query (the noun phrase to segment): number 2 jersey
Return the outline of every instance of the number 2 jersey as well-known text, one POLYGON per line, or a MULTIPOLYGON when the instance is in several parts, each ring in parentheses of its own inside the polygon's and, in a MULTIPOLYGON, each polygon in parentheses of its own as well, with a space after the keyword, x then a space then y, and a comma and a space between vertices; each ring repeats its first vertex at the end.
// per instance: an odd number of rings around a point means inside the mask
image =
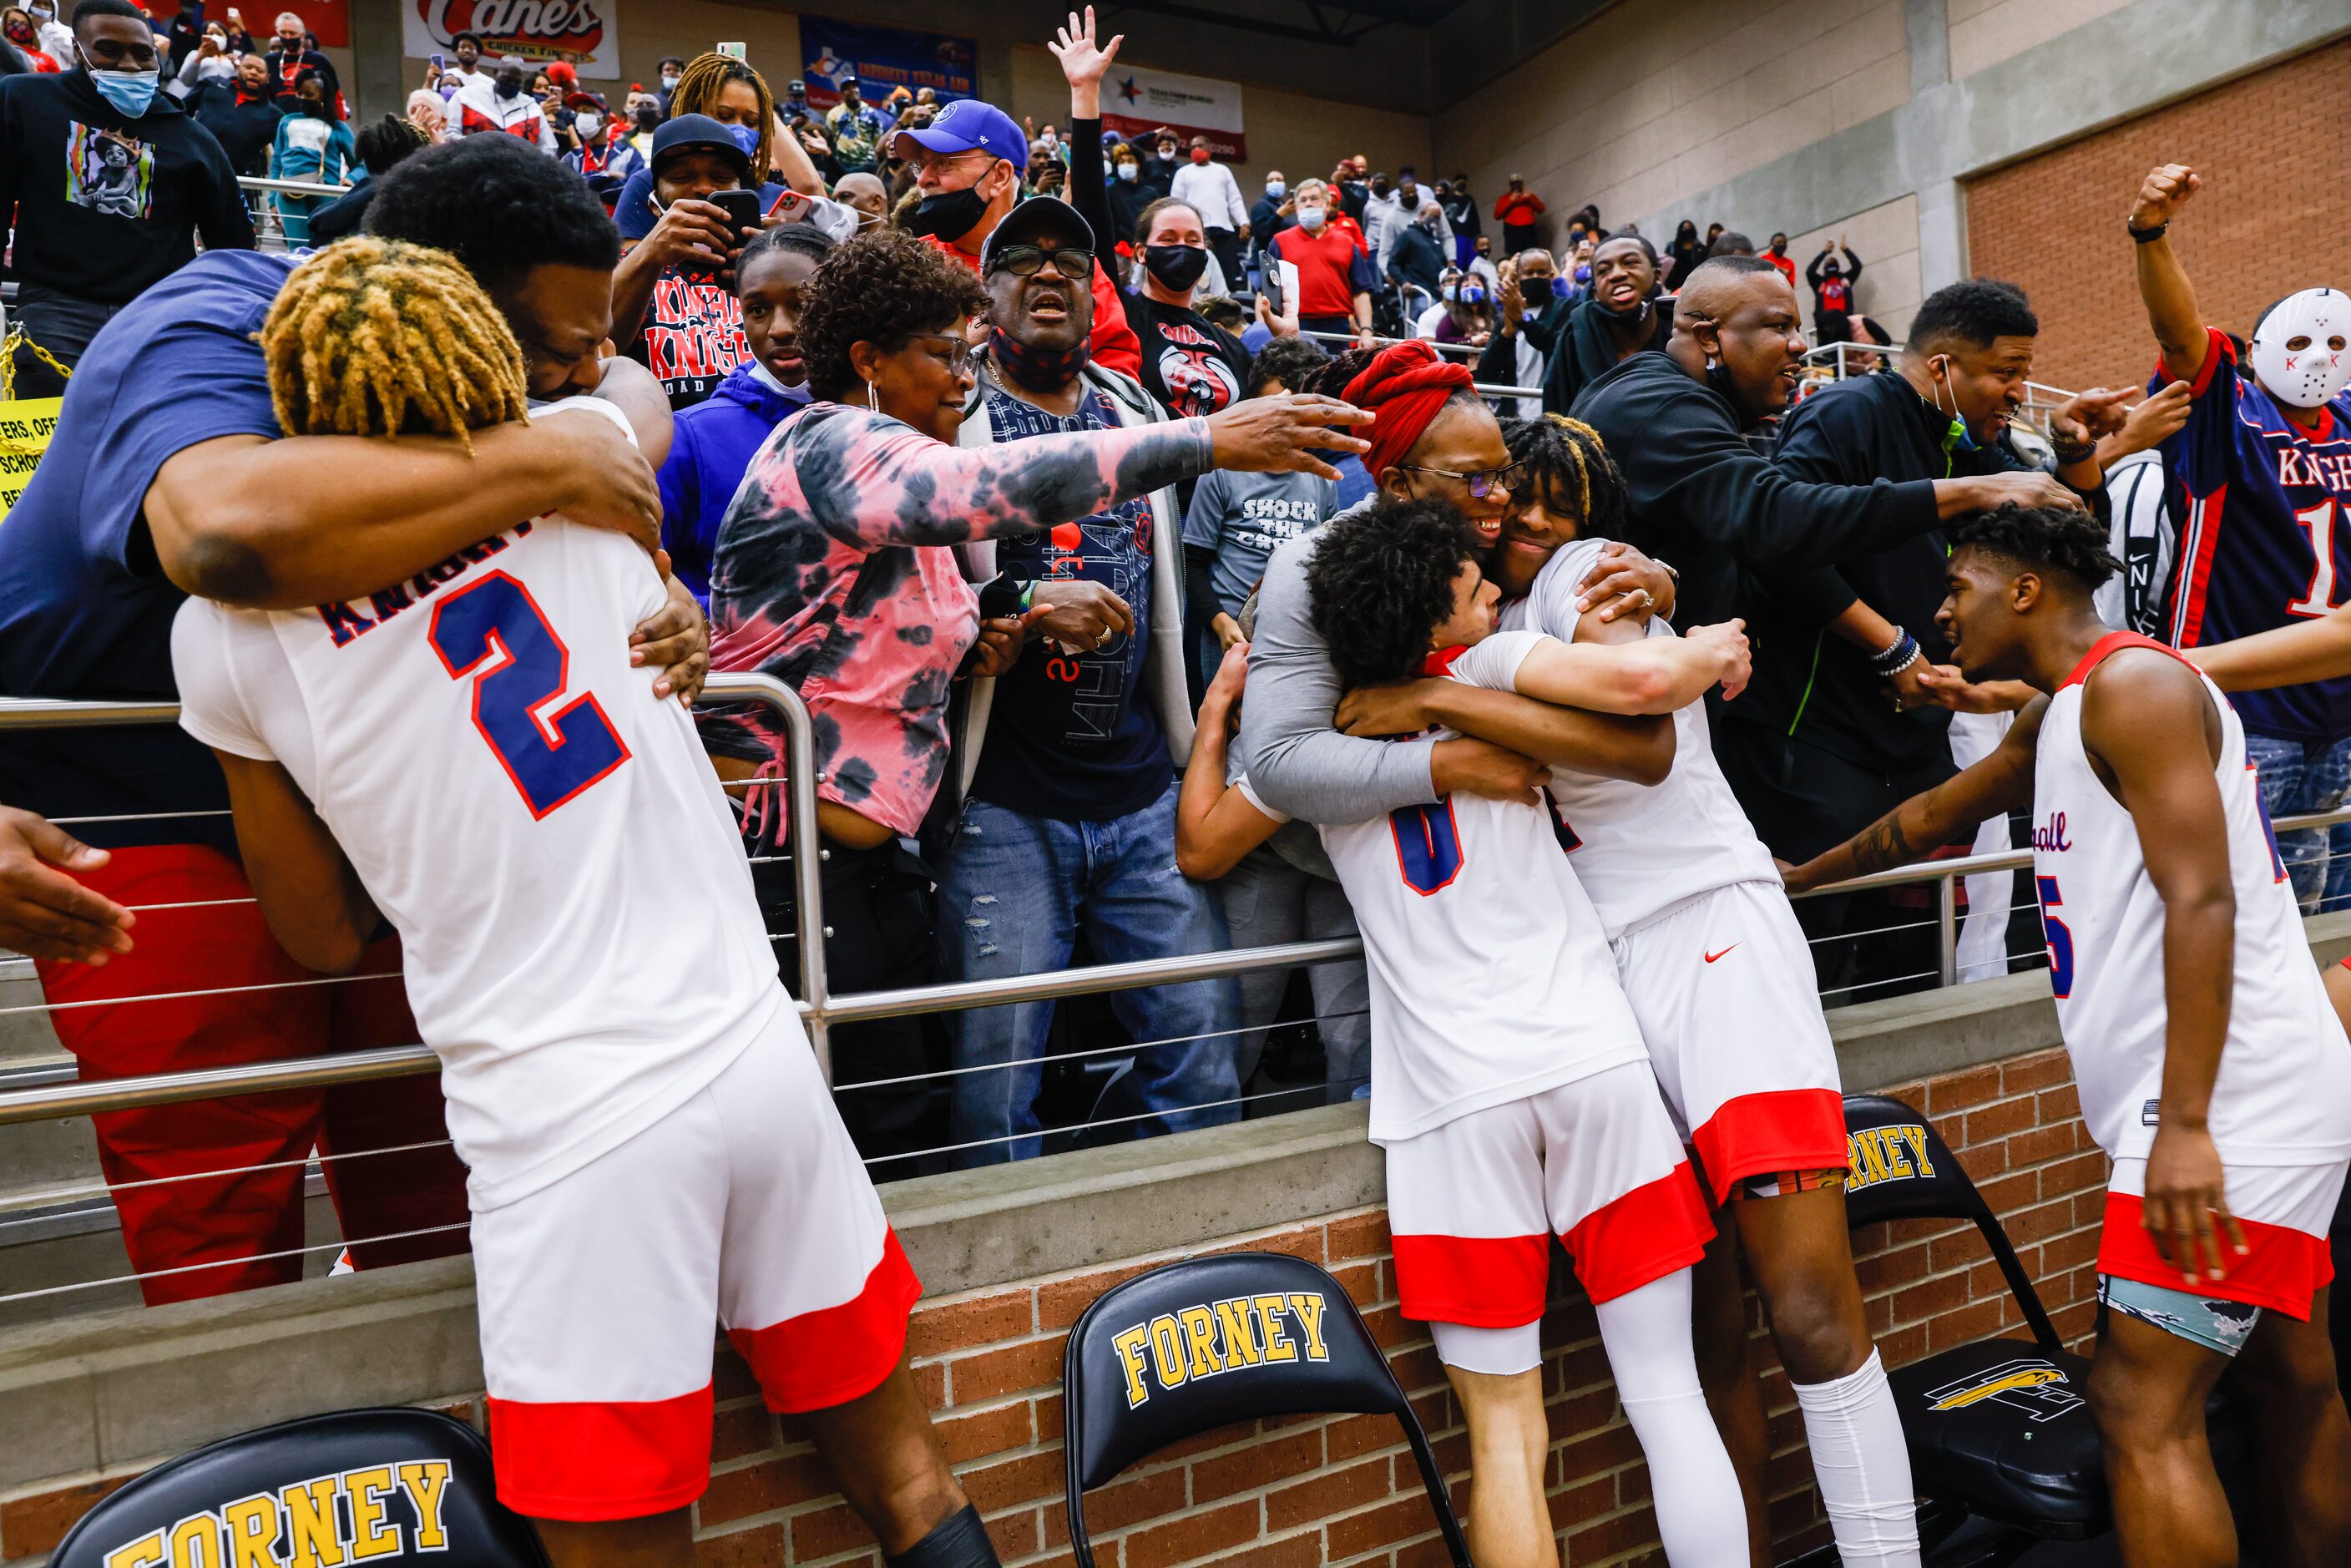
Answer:
MULTIPOLYGON (((2322 410, 2314 431, 2292 423, 2239 360, 2235 342, 2210 328, 2210 346, 2196 382, 2188 423, 2160 446, 2168 481, 2167 506, 2178 525, 2177 570, 2165 608, 2164 639, 2182 650, 2218 643, 2322 615, 2351 600, 2351 392, 2340 394, 2322 410)), ((2250 732, 2277 738, 2330 742, 2351 735, 2351 675, 2238 695, 2234 700, 2250 732)), ((2174 378, 2159 368, 2149 388, 2158 391, 2174 378)))
POLYGON ((549 517, 518 527, 368 598, 302 611, 259 612, 189 600, 172 628, 184 729, 219 751, 281 763, 308 799, 402 940, 406 990, 423 1041, 441 1056, 449 1128, 477 1210, 509 1203, 617 1147, 705 1088, 787 1007, 727 803, 684 708, 652 693, 655 671, 628 665, 630 631, 665 601, 650 559, 628 538, 549 517))
MULTIPOLYGON (((1553 810, 1458 793, 1366 821, 1319 830, 1364 936, 1371 985, 1372 1071, 1370 1136, 1383 1145, 1408 1138, 1469 1113, 1647 1057, 1596 913, 1568 859, 1553 810)), ((1431 656, 1427 673, 1506 692, 1541 633, 1499 631, 1474 646, 1431 656)))
MULTIPOLYGON (((2116 1159, 2144 1159, 2156 1134, 2165 1056, 2164 904, 2146 868, 2137 822, 2095 772, 2081 737, 2081 710, 2087 680, 2102 661, 2120 650, 2147 647, 2179 658, 2161 643, 2131 632, 2115 632, 2096 643, 2048 703, 2038 736, 2034 801, 2034 869, 2051 958, 2053 989, 2087 1127, 2101 1147, 2116 1159)), ((2209 1113, 2209 1128, 2225 1165, 2252 1166, 2324 1165, 2351 1155, 2351 1047, 2326 996, 2262 809, 2241 722, 2217 687, 2202 682, 2221 719, 2222 743, 2216 775, 2223 802, 2235 912, 2232 990, 2227 1035, 2209 1113)))

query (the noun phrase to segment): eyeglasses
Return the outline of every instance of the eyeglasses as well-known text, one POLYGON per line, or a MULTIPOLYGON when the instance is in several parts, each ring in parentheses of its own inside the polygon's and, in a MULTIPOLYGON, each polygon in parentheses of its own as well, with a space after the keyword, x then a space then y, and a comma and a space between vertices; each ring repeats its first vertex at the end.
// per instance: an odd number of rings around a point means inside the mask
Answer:
POLYGON ((1034 277, 1050 259, 1063 281, 1079 281, 1090 277, 1094 257, 1091 251, 1079 247, 1064 246, 1050 251, 1035 246, 1014 245, 1004 247, 998 255, 990 271, 1008 271, 1018 277, 1034 277))
POLYGON ((1398 464, 1395 465, 1404 471, 1437 475, 1464 481, 1470 497, 1484 500, 1498 491, 1508 493, 1520 490, 1525 483, 1527 465, 1521 461, 1493 469, 1471 472, 1462 472, 1426 466, 1398 464))
POLYGON ((951 345, 946 354, 925 350, 929 356, 938 361, 953 374, 959 378, 967 375, 976 377, 987 345, 973 345, 961 339, 943 334, 914 334, 914 340, 917 342, 951 345))

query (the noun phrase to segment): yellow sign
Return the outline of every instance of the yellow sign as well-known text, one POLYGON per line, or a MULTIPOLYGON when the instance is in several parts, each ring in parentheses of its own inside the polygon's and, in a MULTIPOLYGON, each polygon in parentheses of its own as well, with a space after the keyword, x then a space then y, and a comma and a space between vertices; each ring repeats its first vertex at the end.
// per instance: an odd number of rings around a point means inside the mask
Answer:
POLYGON ((47 449, 56 428, 62 398, 0 401, 0 518, 4 518, 29 482, 42 453, 47 449))

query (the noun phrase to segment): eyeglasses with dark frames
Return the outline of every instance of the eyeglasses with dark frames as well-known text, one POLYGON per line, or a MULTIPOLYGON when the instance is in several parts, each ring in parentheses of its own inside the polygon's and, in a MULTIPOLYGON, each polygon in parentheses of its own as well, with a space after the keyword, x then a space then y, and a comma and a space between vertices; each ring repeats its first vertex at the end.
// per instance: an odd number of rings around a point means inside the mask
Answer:
POLYGON ((1527 465, 1521 461, 1488 470, 1465 472, 1419 465, 1400 464, 1395 466, 1405 471, 1437 475, 1463 481, 1471 498, 1483 500, 1498 491, 1511 493, 1520 490, 1525 483, 1527 465))
POLYGON ((1083 281, 1090 277, 1094 258, 1092 252, 1081 247, 1065 246, 1050 250, 1033 246, 1011 245, 1004 247, 998 255, 990 270, 1008 271, 1019 277, 1035 276, 1050 259, 1063 281, 1083 281))

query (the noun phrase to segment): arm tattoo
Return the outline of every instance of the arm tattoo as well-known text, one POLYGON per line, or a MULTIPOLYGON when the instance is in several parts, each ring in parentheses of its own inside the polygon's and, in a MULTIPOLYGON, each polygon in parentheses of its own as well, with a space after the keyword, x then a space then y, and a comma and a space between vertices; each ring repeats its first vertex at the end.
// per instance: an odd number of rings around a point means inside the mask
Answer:
POLYGON ((1907 863, 1917 858, 1917 852, 1909 842, 1900 822, 1900 810, 1896 809, 1854 840, 1854 858, 1858 873, 1873 872, 1907 863))

